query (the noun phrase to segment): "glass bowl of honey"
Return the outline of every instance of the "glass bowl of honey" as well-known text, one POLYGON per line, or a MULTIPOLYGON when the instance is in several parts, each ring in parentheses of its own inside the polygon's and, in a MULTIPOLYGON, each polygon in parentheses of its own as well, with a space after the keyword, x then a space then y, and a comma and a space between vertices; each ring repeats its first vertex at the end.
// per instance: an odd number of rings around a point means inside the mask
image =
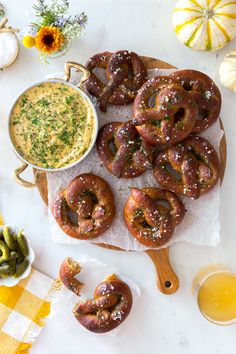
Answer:
POLYGON ((210 265, 205 267, 198 272, 194 278, 193 283, 193 292, 197 302, 199 309, 205 318, 211 322, 218 325, 230 325, 236 323, 236 274, 225 267, 221 265, 210 265))

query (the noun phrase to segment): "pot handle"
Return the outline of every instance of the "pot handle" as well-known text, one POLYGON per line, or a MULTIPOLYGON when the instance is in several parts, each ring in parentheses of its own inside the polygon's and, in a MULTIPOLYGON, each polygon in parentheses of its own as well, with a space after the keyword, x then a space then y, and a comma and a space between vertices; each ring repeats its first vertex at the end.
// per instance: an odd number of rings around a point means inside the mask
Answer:
POLYGON ((35 172, 35 178, 33 182, 31 182, 27 181, 20 177, 21 173, 26 170, 26 169, 29 165, 25 163, 22 164, 22 165, 13 172, 13 177, 17 183, 18 183, 24 187, 29 188, 33 188, 37 186, 38 178, 38 171, 35 172))
POLYGON ((82 87, 83 83, 88 79, 90 75, 90 71, 87 68, 80 64, 75 62, 70 61, 65 63, 64 68, 65 74, 64 79, 67 83, 70 79, 71 75, 71 69, 74 68, 77 72, 81 71, 83 74, 83 75, 78 85, 82 90, 82 87))

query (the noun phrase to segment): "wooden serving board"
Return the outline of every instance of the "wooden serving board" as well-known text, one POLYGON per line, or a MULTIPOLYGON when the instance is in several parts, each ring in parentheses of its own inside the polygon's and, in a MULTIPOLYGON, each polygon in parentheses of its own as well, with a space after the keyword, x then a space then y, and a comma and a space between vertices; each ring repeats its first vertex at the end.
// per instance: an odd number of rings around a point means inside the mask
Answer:
MULTIPOLYGON (((156 271, 157 281, 157 285, 161 292, 165 294, 170 295, 174 293, 178 290, 179 284, 179 280, 172 267, 169 258, 169 247, 158 250, 151 249, 144 252, 150 257, 154 264, 156 271)), ((40 194, 42 198, 46 205, 48 205, 48 196, 47 181, 46 174, 42 171, 38 171, 38 181, 37 186, 40 194)), ((153 69, 157 68, 162 69, 170 69, 175 67, 169 64, 159 60, 147 57, 141 57, 148 69, 153 69)), ((221 170, 221 182, 223 179, 225 169, 227 152, 226 149, 226 141, 225 136, 222 139, 220 148, 221 170)), ((106 244, 97 244, 97 246, 103 247, 108 249, 117 250, 121 250, 123 249, 106 244)))

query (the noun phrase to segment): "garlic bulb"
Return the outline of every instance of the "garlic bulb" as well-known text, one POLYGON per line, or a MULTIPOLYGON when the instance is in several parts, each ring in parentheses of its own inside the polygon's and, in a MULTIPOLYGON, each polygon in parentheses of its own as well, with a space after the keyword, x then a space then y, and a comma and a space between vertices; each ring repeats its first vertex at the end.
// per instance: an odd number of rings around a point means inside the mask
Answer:
POLYGON ((220 80, 223 85, 227 88, 235 92, 236 92, 236 50, 234 50, 226 55, 224 59, 220 65, 219 72, 220 76, 220 80))

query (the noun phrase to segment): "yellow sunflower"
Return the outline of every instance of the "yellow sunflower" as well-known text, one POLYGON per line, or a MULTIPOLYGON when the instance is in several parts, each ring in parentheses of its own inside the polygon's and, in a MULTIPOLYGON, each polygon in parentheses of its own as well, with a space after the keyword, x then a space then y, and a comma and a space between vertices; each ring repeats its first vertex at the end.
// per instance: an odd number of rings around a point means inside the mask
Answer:
POLYGON ((64 41, 64 40, 63 36, 59 28, 48 26, 42 26, 38 32, 37 33, 35 39, 35 45, 38 50, 46 54, 50 54, 59 50, 64 41))

